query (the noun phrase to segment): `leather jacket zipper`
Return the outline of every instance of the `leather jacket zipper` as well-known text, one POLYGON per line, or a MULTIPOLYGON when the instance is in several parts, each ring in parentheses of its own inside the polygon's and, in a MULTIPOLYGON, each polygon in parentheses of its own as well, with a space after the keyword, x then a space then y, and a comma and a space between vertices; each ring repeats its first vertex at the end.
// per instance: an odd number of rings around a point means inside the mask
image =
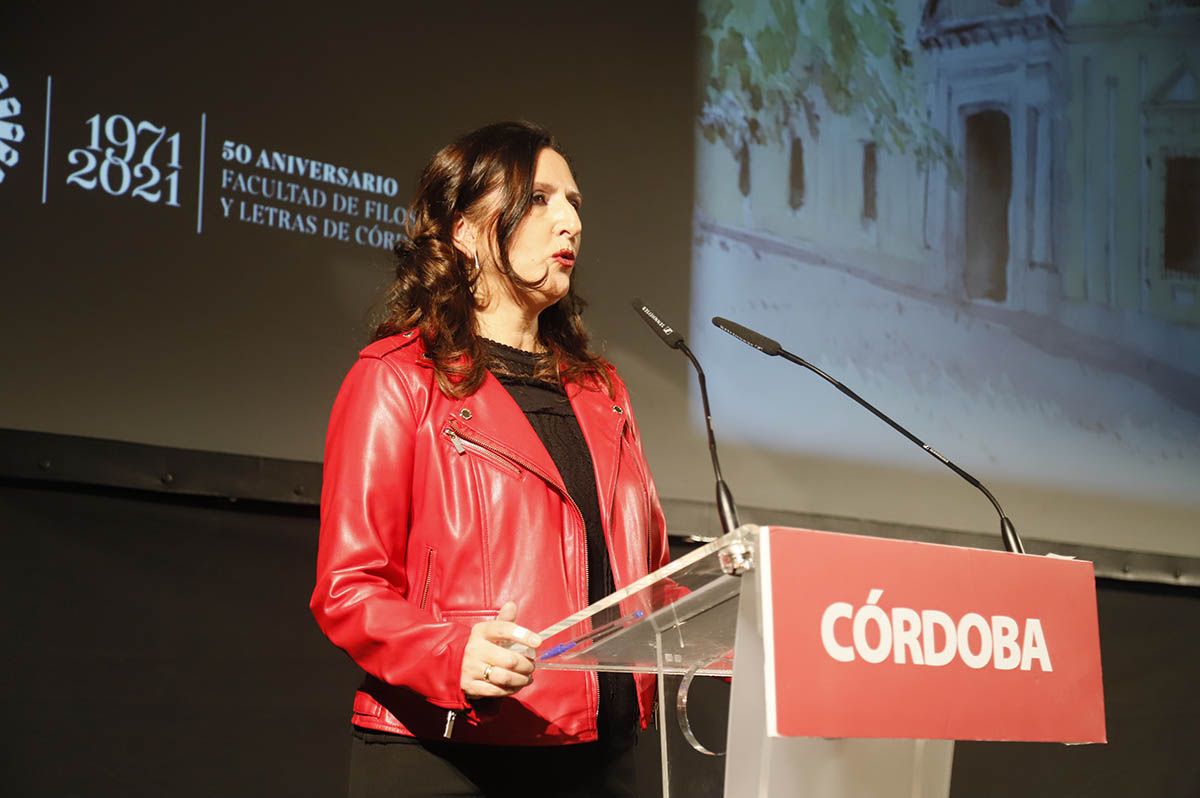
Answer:
POLYGON ((431 587, 433 573, 432 569, 434 556, 434 551, 433 547, 427 547, 424 570, 425 570, 425 577, 419 605, 422 610, 426 608, 431 587))
POLYGON ((456 453, 461 456, 469 452, 474 456, 490 465, 505 471, 518 478, 521 474, 520 468, 507 457, 469 439, 460 436, 451 427, 446 427, 442 432, 450 441, 456 453))

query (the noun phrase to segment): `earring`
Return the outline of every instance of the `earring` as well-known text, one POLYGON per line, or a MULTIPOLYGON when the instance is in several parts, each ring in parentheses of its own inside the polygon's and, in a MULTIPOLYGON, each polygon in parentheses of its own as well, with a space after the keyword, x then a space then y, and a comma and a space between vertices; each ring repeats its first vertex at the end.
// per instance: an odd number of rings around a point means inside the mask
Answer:
POLYGON ((480 273, 480 266, 478 258, 477 251, 473 252, 474 262, 474 272, 470 275, 473 280, 478 277, 480 273))

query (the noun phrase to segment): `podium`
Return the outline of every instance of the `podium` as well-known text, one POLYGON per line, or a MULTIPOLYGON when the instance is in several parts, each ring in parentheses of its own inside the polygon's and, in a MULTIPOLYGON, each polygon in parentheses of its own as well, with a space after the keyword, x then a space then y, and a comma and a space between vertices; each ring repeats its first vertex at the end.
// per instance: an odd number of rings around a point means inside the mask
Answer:
POLYGON ((1087 743, 1106 741, 1094 575, 1088 562, 805 530, 745 525, 542 631, 538 668, 657 673, 664 798, 672 794, 665 708, 669 699, 679 710, 679 732, 705 753, 687 721, 688 689, 696 676, 733 677, 725 768, 725 797, 799 795, 823 798, 947 798, 954 739, 1087 743), (677 696, 666 695, 664 675, 683 676, 677 696))

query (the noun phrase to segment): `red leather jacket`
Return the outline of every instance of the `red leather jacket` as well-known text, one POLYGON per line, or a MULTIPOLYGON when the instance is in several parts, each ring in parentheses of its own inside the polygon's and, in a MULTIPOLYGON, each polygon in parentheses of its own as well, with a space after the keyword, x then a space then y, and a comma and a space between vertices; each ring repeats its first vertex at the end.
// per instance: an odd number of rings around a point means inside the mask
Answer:
MULTIPOLYGON (((451 740, 519 746, 595 741, 599 683, 594 673, 539 670, 533 683, 511 697, 469 703, 459 686, 461 663, 471 624, 494 617, 505 600, 518 603, 517 622, 537 631, 588 605, 584 523, 547 451, 506 389, 490 374, 477 392, 463 399, 448 398, 438 388, 419 335, 411 332, 377 341, 364 349, 347 377, 333 407, 325 454, 317 580, 310 607, 323 632, 368 674, 354 701, 353 724, 366 728, 435 739, 442 738, 450 710, 458 713, 451 740)), ((668 554, 664 520, 622 382, 612 373, 614 397, 597 385, 568 385, 567 392, 595 465, 601 516, 618 588, 665 564, 668 554)), ((643 728, 650 715, 654 689, 653 677, 637 676, 643 728)))

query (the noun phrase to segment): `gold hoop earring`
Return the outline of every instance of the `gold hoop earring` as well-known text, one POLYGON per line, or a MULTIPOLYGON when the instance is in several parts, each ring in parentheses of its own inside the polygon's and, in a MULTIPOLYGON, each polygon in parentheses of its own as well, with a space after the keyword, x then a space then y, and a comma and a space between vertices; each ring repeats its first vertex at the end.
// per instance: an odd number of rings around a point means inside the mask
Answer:
POLYGON ((474 270, 471 275, 471 279, 476 279, 480 274, 481 269, 478 258, 477 251, 473 252, 474 262, 474 270))

